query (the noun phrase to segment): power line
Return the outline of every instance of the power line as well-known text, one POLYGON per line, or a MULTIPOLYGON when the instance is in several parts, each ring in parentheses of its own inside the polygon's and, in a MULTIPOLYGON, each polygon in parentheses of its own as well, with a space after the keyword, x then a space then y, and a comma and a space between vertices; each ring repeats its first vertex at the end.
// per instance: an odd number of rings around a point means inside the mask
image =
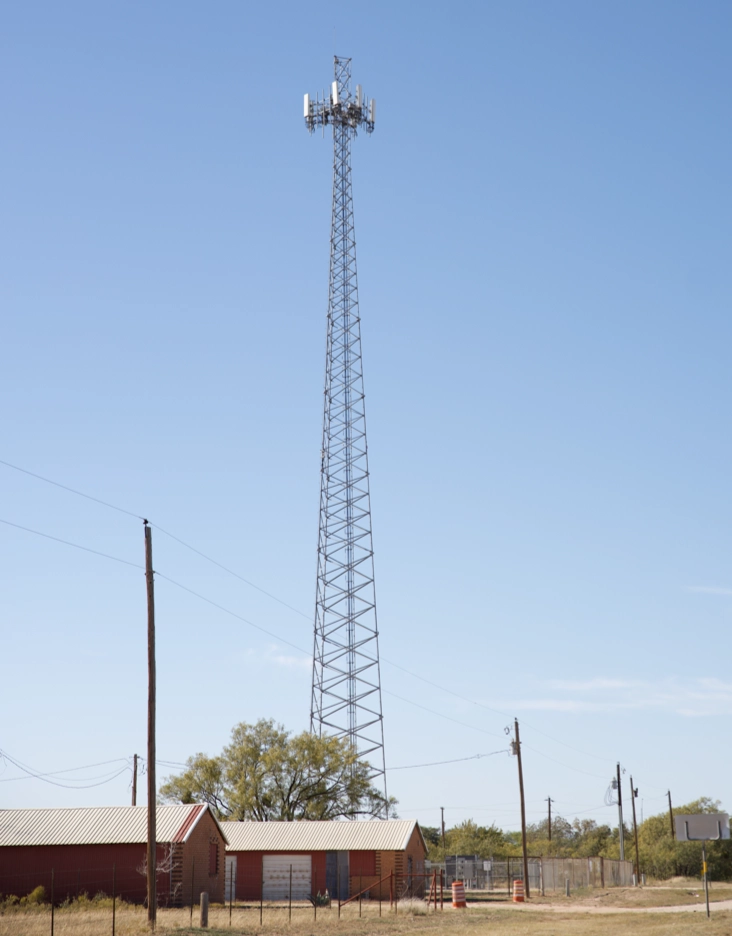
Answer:
POLYGON ((269 630, 255 623, 194 590, 183 584, 156 570, 155 574, 159 577, 229 615, 281 642, 287 645, 309 657, 310 653, 292 642, 269 630))
MULTIPOLYGON (((183 584, 156 570, 157 576, 203 601, 280 642, 286 644, 309 658, 310 652, 272 631, 257 624, 183 584)), ((131 566, 137 569, 143 569, 141 565, 63 539, 4 520, 0 517, 0 522, 10 526, 74 548, 131 566)), ((422 705, 388 690, 382 690, 386 694, 444 719, 490 736, 500 737, 500 735, 461 721, 438 711, 422 705)))
MULTIPOLYGON (((156 524, 151 524, 162 533, 207 561, 307 620, 312 620, 310 616, 216 560, 156 524)), ((84 498, 122 513, 143 520, 143 517, 123 508, 38 474, 29 470, 0 459, 0 464, 84 498)), ((418 680, 463 701, 504 717, 511 717, 508 713, 464 696, 381 655, 381 660, 418 680)), ((585 756, 605 762, 609 759, 581 750, 523 720, 525 726, 555 742, 585 756)), ((13 524, 9 524, 47 538, 112 559, 116 558, 90 549, 13 524)), ((239 619, 304 653, 309 657, 311 653, 275 635, 271 632, 243 618, 239 619)), ((194 595, 227 613, 238 616, 213 602, 189 589, 194 595)), ((117 559, 117 561, 140 567, 125 560, 117 559)), ((170 581, 182 588, 186 588, 171 579, 170 581)))
POLYGON ((529 746, 524 743, 524 747, 555 763, 567 769, 593 777, 597 779, 606 780, 606 777, 600 776, 563 763, 547 755, 535 748, 529 746))
POLYGON ((29 528, 7 520, 0 518, 0 522, 6 525, 35 535, 44 538, 105 558, 139 569, 144 569, 141 565, 119 557, 114 556, 46 533, 29 528))
POLYGON ((241 581, 285 607, 308 620, 311 620, 311 616, 306 615, 298 609, 279 598, 275 595, 252 582, 196 548, 192 546, 173 534, 165 530, 157 524, 151 523, 154 528, 207 561, 211 563, 241 581))
MULTIPOLYGON (((37 778, 54 777, 64 774, 106 765, 119 763, 123 761, 129 764, 129 758, 119 758, 103 762, 55 771, 40 773, 34 773, 33 776, 37 778)), ((0 778, 0 782, 9 782, 21 779, 27 779, 27 777, 10 777, 8 778, 0 778)), ((90 779, 99 779, 94 777, 90 778, 81 778, 77 781, 72 780, 72 782, 84 782, 90 779)), ((4 756, 3 752, 0 752, 0 756, 4 756)), ((24 766, 19 769, 26 769, 24 766)), ((106 773, 100 776, 107 776, 106 773)))
POLYGON ((32 770, 13 758, 6 751, 0 751, 0 756, 30 776, 43 782, 59 787, 67 789, 87 789, 100 786, 110 782, 120 776, 126 771, 130 769, 128 763, 119 770, 106 778, 98 782, 73 784, 63 783, 50 779, 48 775, 32 770))
POLYGON ((438 766, 481 759, 499 754, 509 753, 507 749, 501 749, 503 750, 486 753, 481 753, 467 757, 424 764, 407 765, 385 768, 388 770, 395 770, 414 769, 438 766))
POLYGON ((71 493, 137 519, 143 520, 144 518, 130 511, 98 498, 43 476, 21 467, 0 459, 0 464, 59 488, 71 493))
MULTIPOLYGON (((159 526, 155 526, 159 531, 212 564, 302 617, 310 621, 310 616, 293 606, 159 526)), ((137 519, 144 519, 141 515, 1 459, 0 464, 76 495, 137 519)), ((422 682, 463 701, 504 717, 510 717, 508 713, 467 697, 403 666, 382 655, 382 661, 422 682)), ((243 617, 161 573, 156 574, 211 605, 310 657, 309 652, 269 630, 243 617)), ((140 569, 140 565, 87 547, 1 519, 2 523, 47 539, 140 569)), ((577 753, 605 762, 610 759, 580 749, 543 731, 530 723, 523 721, 524 726, 577 753)), ((387 694, 450 721, 483 733, 498 736, 493 733, 453 718, 391 692, 382 690, 387 694)), ((541 755, 568 769, 594 777, 599 776, 567 765, 533 749, 541 755)))

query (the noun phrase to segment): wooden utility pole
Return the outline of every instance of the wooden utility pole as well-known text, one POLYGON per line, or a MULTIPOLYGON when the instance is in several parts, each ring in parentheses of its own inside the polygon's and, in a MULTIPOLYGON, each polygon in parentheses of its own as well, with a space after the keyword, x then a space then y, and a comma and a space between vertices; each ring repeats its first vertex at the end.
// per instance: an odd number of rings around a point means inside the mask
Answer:
POLYGON ((619 761, 617 764, 617 788, 618 798, 619 820, 619 841, 620 861, 625 860, 624 847, 624 825, 622 803, 621 772, 619 761))
POLYGON ((547 800, 548 804, 548 841, 551 842, 552 832, 551 806, 552 802, 552 798, 548 796, 547 800))
POLYGON ((440 807, 441 811, 441 837, 443 854, 445 850, 445 832, 444 811, 444 807, 440 807))
POLYGON ((675 832, 674 819, 672 805, 670 789, 667 794, 668 798, 669 808, 669 812, 671 835, 672 839, 675 839, 675 832))
POLYGON ((636 883, 640 885, 639 847, 638 844, 638 835, 636 817, 635 799, 638 795, 638 791, 636 787, 634 789, 632 776, 630 776, 631 799, 632 807, 633 822, 635 846, 636 864, 636 883))
POLYGON ((134 753, 133 758, 133 766, 132 789, 132 798, 131 805, 136 807, 137 803, 137 784, 138 762, 138 755, 134 753))
POLYGON ((151 928, 155 930, 157 904, 156 881, 156 753, 156 677, 155 644, 154 583, 151 529, 144 519, 146 585, 147 589, 148 629, 148 732, 147 755, 147 879, 148 921, 151 928))
POLYGON ((518 768, 520 795, 521 811, 522 842, 523 864, 524 889, 526 899, 530 898, 529 887, 528 864, 527 847, 525 805, 521 749, 519 731, 519 724, 517 719, 515 719, 515 750, 518 760, 518 768))

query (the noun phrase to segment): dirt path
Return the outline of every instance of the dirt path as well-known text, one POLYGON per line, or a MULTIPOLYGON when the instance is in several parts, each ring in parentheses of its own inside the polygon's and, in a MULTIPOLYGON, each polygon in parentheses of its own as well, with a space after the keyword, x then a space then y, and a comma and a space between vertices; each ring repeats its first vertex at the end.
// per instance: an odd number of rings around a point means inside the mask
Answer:
MULTIPOLYGON (((687 913, 706 912, 705 901, 699 903, 671 906, 647 907, 608 907, 587 905, 569 904, 561 905, 557 904, 505 903, 492 905, 492 909, 498 909, 513 910, 521 912, 530 912, 584 913, 595 915, 654 913, 687 913)), ((712 913, 722 910, 732 910, 732 899, 717 901, 710 901, 710 909, 712 913)))

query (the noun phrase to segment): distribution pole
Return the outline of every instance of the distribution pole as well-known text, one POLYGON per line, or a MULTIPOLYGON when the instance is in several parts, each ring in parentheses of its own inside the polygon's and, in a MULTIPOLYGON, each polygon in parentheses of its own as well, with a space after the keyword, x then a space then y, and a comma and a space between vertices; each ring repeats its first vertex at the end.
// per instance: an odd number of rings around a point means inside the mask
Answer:
POLYGON ((156 779, 155 775, 156 755, 156 676, 155 643, 154 580, 152 557, 152 543, 151 530, 147 520, 144 520, 145 552, 145 570, 147 590, 148 624, 148 729, 147 762, 147 879, 148 919, 151 928, 155 930, 157 904, 156 881, 156 779))
POLYGON ((445 832, 444 811, 444 807, 440 807, 441 811, 441 837, 443 854, 445 850, 445 832))
POLYGON ((669 818, 670 820, 671 836, 673 840, 675 837, 674 819, 672 805, 670 789, 667 794, 668 798, 669 808, 669 818))
POLYGON ((551 810, 552 798, 548 796, 547 800, 548 804, 548 841, 551 842, 552 830, 551 821, 552 823, 551 816, 551 810))
POLYGON ((133 766, 132 789, 132 800, 131 805, 136 807, 137 803, 137 781, 138 759, 138 755, 134 753, 133 758, 133 766))
POLYGON ((618 761, 617 766, 617 788, 618 798, 619 820, 619 839, 620 859, 621 861, 625 859, 624 850, 624 830, 623 817, 622 800, 621 777, 621 771, 620 764, 618 761))
POLYGON ((518 762, 518 768, 520 795, 521 811, 522 841, 523 865, 524 889, 526 898, 530 898, 529 887, 527 845, 526 828, 525 803, 522 764, 522 760, 518 720, 515 718, 515 745, 518 762))
POLYGON ((630 778, 631 798, 633 821, 636 862, 636 883, 639 884, 640 880, 639 849, 638 842, 638 835, 636 817, 635 799, 638 797, 638 790, 633 785, 632 774, 630 778))

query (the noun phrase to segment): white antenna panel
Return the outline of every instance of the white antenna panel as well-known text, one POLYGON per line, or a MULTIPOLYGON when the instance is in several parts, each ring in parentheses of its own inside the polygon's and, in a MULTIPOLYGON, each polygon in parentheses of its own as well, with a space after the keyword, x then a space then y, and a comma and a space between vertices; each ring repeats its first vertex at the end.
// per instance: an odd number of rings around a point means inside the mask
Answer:
POLYGON ((337 81, 333 81, 332 86, 332 103, 337 106, 339 102, 338 91, 338 85, 337 81))
POLYGON ((362 106, 363 100, 362 86, 357 84, 356 89, 356 103, 359 108, 362 106))
POLYGON ((376 113, 375 99, 371 99, 369 106, 369 120, 371 123, 375 123, 375 111, 376 113))
POLYGON ((306 118, 310 116, 310 98, 309 94, 304 94, 304 117, 306 118))

